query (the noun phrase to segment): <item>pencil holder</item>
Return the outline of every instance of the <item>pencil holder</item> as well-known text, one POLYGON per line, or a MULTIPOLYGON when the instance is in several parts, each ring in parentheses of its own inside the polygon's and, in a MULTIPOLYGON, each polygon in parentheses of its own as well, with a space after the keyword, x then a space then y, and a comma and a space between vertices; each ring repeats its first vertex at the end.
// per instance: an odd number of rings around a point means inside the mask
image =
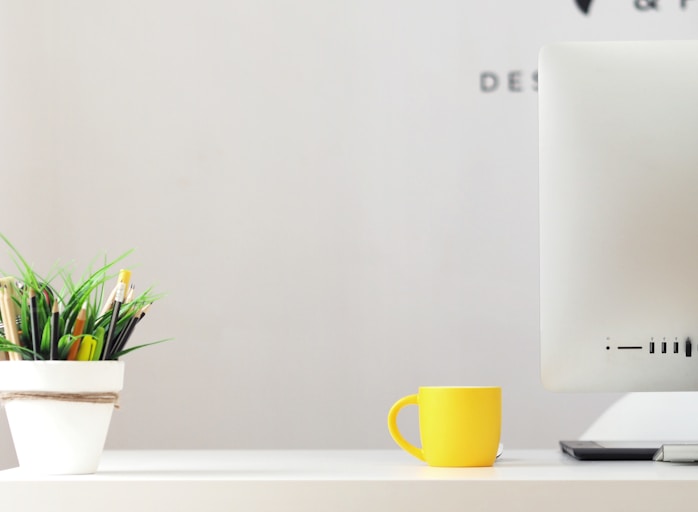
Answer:
POLYGON ((0 397, 3 401, 20 469, 37 474, 88 474, 96 472, 107 435, 113 410, 117 406, 118 392, 123 388, 124 364, 120 361, 3 361, 0 367, 0 397))

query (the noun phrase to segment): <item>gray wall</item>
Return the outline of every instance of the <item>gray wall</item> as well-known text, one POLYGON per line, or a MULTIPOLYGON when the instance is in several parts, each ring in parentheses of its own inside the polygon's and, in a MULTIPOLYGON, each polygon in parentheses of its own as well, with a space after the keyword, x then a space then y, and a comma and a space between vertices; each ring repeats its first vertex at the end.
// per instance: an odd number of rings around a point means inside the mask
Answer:
MULTIPOLYGON (((423 385, 501 385, 504 389, 504 444, 515 447, 553 447, 559 438, 577 436, 616 395, 556 395, 541 388, 538 373, 537 103, 534 77, 538 50, 543 43, 566 39, 631 39, 695 37, 698 31, 698 2, 661 1, 658 9, 640 10, 634 1, 596 0, 587 16, 570 0, 486 2, 440 1, 163 1, 0 1, 0 170, 5 219, 1 229, 37 267, 48 272, 54 262, 73 263, 77 277, 94 256, 137 250, 128 260, 140 291, 152 284, 168 296, 153 307, 133 343, 173 337, 172 342, 127 355, 126 386, 108 438, 108 448, 381 448, 394 447, 386 431, 386 413, 393 401, 423 385)), ((2 464, 13 465, 13 449, 3 420, 2 464)), ((416 436, 414 411, 405 411, 402 423, 409 436, 416 436)), ((0 252, 0 269, 13 268, 8 255, 0 252)))

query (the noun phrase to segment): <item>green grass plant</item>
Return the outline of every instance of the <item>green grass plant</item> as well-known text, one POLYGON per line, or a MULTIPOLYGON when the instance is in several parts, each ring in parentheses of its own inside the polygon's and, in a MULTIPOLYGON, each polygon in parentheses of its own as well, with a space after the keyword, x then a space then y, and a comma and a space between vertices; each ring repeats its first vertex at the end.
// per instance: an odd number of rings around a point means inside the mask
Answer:
MULTIPOLYGON (((66 360, 73 345, 80 342, 88 335, 96 339, 98 348, 90 360, 113 360, 135 350, 166 341, 162 340, 130 347, 125 346, 117 351, 112 350, 104 354, 108 344, 104 338, 112 317, 112 308, 100 315, 105 301, 105 292, 109 283, 115 280, 119 273, 116 266, 131 254, 131 250, 110 261, 105 261, 94 271, 88 270, 85 276, 76 282, 66 267, 56 267, 46 278, 37 273, 6 236, 0 233, 0 237, 9 248, 19 275, 11 276, 0 270, 7 277, 13 277, 9 281, 11 299, 14 303, 17 311, 17 322, 20 345, 12 342, 7 334, 7 322, 13 319, 1 318, 4 327, 0 329, 0 352, 18 353, 24 360, 49 360, 52 334, 51 317, 54 301, 58 302, 59 315, 58 328, 58 351, 54 355, 53 360, 66 360), (36 295, 36 317, 40 338, 34 351, 31 333, 31 313, 29 305, 29 293, 31 289, 36 295), (76 321, 84 304, 86 311, 86 317, 82 333, 77 336, 73 334, 76 321), (55 282, 60 280, 60 289, 56 288, 55 282)), ((143 308, 161 298, 149 288, 121 306, 112 340, 116 340, 130 322, 143 308)))

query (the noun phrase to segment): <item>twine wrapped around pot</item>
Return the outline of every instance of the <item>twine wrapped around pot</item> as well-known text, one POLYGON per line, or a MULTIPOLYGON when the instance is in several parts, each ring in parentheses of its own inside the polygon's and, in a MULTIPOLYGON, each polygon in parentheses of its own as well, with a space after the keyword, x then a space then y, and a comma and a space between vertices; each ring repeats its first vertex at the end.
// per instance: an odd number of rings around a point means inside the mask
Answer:
POLYGON ((0 401, 3 403, 13 400, 49 400, 86 403, 105 404, 114 404, 114 408, 119 408, 118 400, 120 394, 113 392, 76 393, 54 392, 48 392, 42 391, 40 392, 29 391, 25 392, 10 392, 0 393, 0 401))

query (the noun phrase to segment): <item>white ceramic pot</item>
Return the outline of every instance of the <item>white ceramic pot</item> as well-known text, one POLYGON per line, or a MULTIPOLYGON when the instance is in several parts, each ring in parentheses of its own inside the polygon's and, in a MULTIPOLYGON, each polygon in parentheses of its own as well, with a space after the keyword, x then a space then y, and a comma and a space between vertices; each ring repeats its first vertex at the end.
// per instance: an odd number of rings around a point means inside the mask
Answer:
POLYGON ((0 366, 0 393, 4 399, 4 404, 20 468, 36 474, 87 474, 96 472, 105 442, 118 393, 123 388, 124 366, 123 361, 1 361, 0 366))

